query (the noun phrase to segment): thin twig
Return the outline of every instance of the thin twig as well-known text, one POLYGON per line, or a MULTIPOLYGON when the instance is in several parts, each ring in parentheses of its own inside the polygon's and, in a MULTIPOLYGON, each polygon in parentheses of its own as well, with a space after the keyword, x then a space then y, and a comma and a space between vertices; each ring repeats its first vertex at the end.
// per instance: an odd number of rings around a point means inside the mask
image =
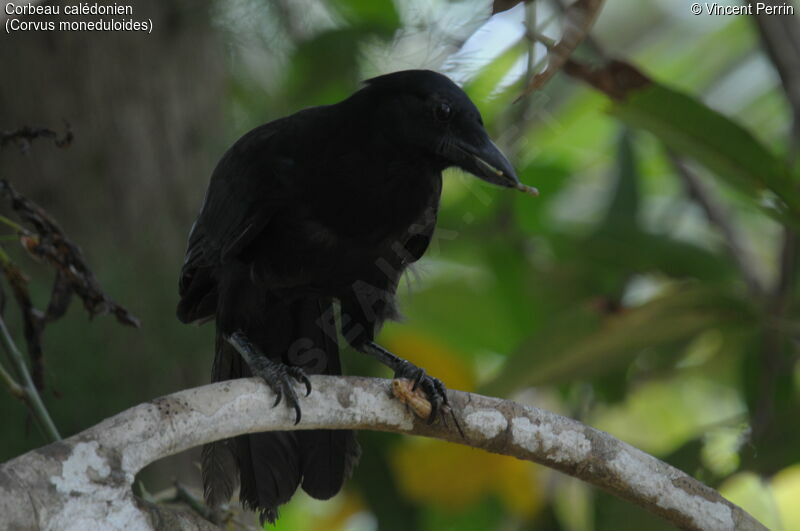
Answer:
POLYGON ((19 233, 19 235, 26 235, 31 233, 21 225, 17 223, 5 216, 0 215, 0 223, 5 224, 19 233))
POLYGON ((23 387, 18 384, 11 374, 6 371, 4 367, 0 363, 0 377, 8 389, 11 395, 21 400, 25 400, 25 391, 23 387))
POLYGON ((38 391, 44 390, 44 359, 42 345, 42 336, 46 325, 62 317, 67 310, 74 294, 79 296, 90 316, 111 312, 123 324, 139 327, 138 319, 103 292, 93 273, 86 262, 79 247, 70 240, 47 212, 29 199, 16 191, 6 179, 0 179, 0 195, 10 199, 11 207, 22 220, 22 225, 0 214, 0 223, 16 230, 20 244, 34 258, 49 264, 55 268, 55 276, 48 305, 44 313, 34 307, 28 287, 28 279, 19 267, 14 264, 4 250, 0 246, 0 268, 8 281, 23 317, 24 334, 31 363, 32 377, 38 391), (32 229, 26 228, 23 224, 28 224, 32 229))
MULTIPOLYGON (((583 39, 581 45, 589 50, 599 58, 604 58, 606 55, 603 48, 593 36, 589 32, 583 39)), ((567 12, 569 5, 565 0, 553 0, 551 3, 562 16, 567 12)))
POLYGON ((559 41, 553 46, 548 48, 548 63, 545 70, 534 75, 523 92, 515 101, 520 100, 535 90, 539 89, 558 72, 562 69, 578 46, 589 33, 603 5, 603 0, 577 0, 566 8, 565 13, 564 31, 559 41))
MULTIPOLYGON (((793 141, 789 146, 796 157, 797 141, 800 136, 800 19, 793 15, 775 15, 762 13, 750 18, 758 28, 762 43, 771 61, 775 67, 782 81, 782 86, 788 102, 793 112, 793 119, 791 136, 793 141)), ((785 2, 770 0, 766 3, 775 6, 785 5, 785 2)), ((757 2, 747 0, 751 6, 757 2)))
POLYGON ((16 370, 23 380, 23 384, 21 388, 24 393, 24 399, 31 412, 44 429, 48 436, 53 441, 57 441, 62 439, 32 380, 23 356, 14 342, 2 317, 0 317, 0 338, 6 351, 15 365, 16 370))
POLYGON ((215 521, 214 515, 214 511, 206 505, 202 499, 200 499, 190 492, 183 484, 176 480, 173 482, 175 489, 175 496, 174 500, 185 503, 187 506, 207 520, 215 521))

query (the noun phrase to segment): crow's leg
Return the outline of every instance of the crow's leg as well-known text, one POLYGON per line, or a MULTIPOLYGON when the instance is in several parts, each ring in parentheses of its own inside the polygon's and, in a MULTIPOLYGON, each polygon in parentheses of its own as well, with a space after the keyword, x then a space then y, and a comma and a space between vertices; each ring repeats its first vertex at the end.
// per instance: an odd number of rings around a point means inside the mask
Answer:
POLYGON ((301 413, 298 398, 293 386, 293 380, 304 384, 306 388, 306 397, 311 391, 311 383, 301 368, 287 365, 270 359, 247 339, 242 332, 238 331, 227 337, 227 341, 235 348, 245 361, 254 375, 262 378, 277 395, 273 407, 279 403, 284 394, 289 406, 295 410, 296 416, 295 424, 300 423, 301 413))
POLYGON ((372 341, 368 341, 357 347, 359 351, 376 359, 394 371, 394 378, 407 378, 414 382, 413 389, 420 388, 425 392, 431 404, 431 413, 428 419, 430 425, 441 414, 444 423, 444 413, 450 410, 446 389, 443 383, 437 378, 427 375, 425 370, 399 357, 372 341))

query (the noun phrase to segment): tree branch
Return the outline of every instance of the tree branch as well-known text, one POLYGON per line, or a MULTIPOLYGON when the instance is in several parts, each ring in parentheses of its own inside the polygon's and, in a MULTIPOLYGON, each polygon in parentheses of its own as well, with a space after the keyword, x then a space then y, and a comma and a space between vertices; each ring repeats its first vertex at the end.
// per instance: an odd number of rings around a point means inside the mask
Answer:
POLYGON ((84 529, 102 522, 105 529, 206 529, 210 525, 192 513, 179 513, 135 499, 130 487, 136 473, 153 461, 208 442, 252 432, 304 429, 369 429, 433 437, 539 463, 584 480, 618 496, 638 504, 683 529, 766 530, 747 513, 686 474, 605 433, 565 417, 509 401, 451 390, 449 398, 460 419, 466 438, 462 438, 454 426, 430 425, 414 417, 401 403, 391 397, 387 380, 355 377, 312 376, 313 392, 302 401, 303 415, 300 425, 294 426, 294 412, 284 406, 271 407, 275 395, 258 379, 233 380, 178 392, 129 409, 73 437, 30 452, 0 465, 0 528, 84 529))
MULTIPOLYGON (((795 141, 800 135, 800 23, 794 15, 782 15, 778 16, 762 13, 749 18, 755 23, 766 52, 779 74, 786 97, 793 113, 792 136, 795 141)), ((767 4, 774 6, 785 5, 777 0, 767 0, 767 4)), ((796 151, 796 143, 792 142, 790 146, 796 151)), ((757 2, 747 0, 751 6, 757 2)))

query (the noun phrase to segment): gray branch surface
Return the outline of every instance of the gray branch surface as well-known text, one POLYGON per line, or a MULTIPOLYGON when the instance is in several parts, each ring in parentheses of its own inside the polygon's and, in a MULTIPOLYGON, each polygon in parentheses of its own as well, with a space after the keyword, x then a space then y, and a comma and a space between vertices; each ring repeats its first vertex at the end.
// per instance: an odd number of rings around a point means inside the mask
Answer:
POLYGON ((313 393, 301 400, 303 418, 295 427, 293 411, 283 405, 273 408, 274 394, 258 379, 241 379, 185 390, 133 407, 79 434, 25 454, 0 465, 0 529, 90 530, 215 529, 198 515, 147 503, 133 496, 131 486, 136 473, 151 462, 199 445, 246 433, 303 429, 367 429, 434 437, 542 464, 586 481, 641 506, 681 528, 711 530, 760 530, 767 529, 743 510, 688 475, 606 433, 553 413, 504 400, 451 390, 448 395, 466 436, 463 440, 452 423, 429 425, 413 416, 404 405, 390 395, 388 380, 356 377, 312 376, 313 393))

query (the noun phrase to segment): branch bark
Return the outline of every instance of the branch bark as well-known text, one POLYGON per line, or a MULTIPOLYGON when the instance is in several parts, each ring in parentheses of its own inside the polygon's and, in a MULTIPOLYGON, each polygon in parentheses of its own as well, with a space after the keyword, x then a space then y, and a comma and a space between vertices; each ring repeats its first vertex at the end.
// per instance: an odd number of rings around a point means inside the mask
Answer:
POLYGON ((293 411, 285 407, 271 407, 275 395, 258 379, 235 380, 182 391, 133 407, 73 437, 24 454, 0 466, 0 527, 16 529, 179 529, 203 529, 214 528, 195 514, 172 511, 134 498, 130 487, 136 473, 153 461, 205 443, 245 433, 275 430, 314 429, 369 429, 433 437, 539 463, 584 480, 643 507, 683 529, 758 530, 767 529, 739 507, 724 499, 720 494, 673 467, 601 431, 556 414, 504 400, 451 390, 448 395, 465 434, 463 439, 454 426, 429 425, 413 416, 401 403, 391 397, 387 380, 356 377, 312 376, 313 393, 302 400, 303 418, 295 427, 293 411))

